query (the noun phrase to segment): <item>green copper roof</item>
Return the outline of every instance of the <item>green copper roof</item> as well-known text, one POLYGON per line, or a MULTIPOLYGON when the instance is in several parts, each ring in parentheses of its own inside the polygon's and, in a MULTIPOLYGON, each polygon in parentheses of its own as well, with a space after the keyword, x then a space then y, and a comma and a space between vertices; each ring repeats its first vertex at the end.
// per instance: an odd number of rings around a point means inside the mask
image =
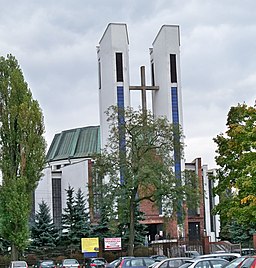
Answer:
POLYGON ((47 162, 71 158, 77 158, 88 157, 92 156, 92 154, 100 152, 100 126, 90 126, 86 127, 68 130, 63 131, 55 135, 48 152, 46 158, 47 162))

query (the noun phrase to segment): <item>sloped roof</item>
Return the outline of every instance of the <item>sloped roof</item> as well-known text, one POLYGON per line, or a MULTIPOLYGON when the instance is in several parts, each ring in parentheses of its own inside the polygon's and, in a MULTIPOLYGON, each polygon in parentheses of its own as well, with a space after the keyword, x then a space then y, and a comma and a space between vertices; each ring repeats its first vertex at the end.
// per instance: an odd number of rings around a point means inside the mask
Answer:
POLYGON ((63 131, 55 135, 47 154, 46 159, 47 162, 72 158, 77 158, 88 157, 92 156, 92 154, 100 152, 100 126, 88 126, 90 127, 85 127, 68 130, 63 131))

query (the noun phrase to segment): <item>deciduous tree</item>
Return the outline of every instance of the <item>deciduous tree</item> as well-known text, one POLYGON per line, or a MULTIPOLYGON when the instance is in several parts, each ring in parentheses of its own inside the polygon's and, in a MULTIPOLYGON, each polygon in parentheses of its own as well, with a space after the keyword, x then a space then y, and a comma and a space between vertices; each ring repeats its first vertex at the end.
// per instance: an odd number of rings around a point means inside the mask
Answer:
POLYGON ((2 236, 12 244, 12 258, 16 260, 18 250, 22 251, 27 245, 29 236, 28 225, 28 221, 32 206, 32 195, 39 181, 45 162, 45 154, 46 144, 43 136, 44 132, 43 114, 38 102, 32 98, 32 94, 25 81, 20 67, 14 56, 8 54, 7 58, 0 57, 0 166, 3 182, 1 187, 0 202, 0 211, 1 215, 0 224, 0 229, 2 236))
POLYGON ((155 205, 162 206, 163 211, 166 215, 175 216, 180 206, 182 200, 186 199, 187 190, 181 183, 180 179, 173 173, 174 165, 174 146, 180 149, 180 157, 182 157, 182 134, 180 131, 179 126, 173 125, 164 117, 155 117, 149 112, 136 111, 131 108, 121 110, 116 107, 110 107, 107 112, 109 125, 109 141, 106 147, 100 155, 96 156, 95 170, 99 176, 105 177, 103 200, 106 205, 108 204, 114 218, 118 212, 118 220, 123 227, 128 224, 129 232, 128 254, 133 256, 133 248, 135 235, 136 209, 143 200, 151 200, 155 205), (180 142, 178 145, 174 143, 178 140, 180 142))
POLYGON ((216 162, 220 167, 218 175, 218 185, 216 188, 216 192, 220 197, 220 204, 215 208, 215 212, 220 214, 221 218, 222 226, 231 225, 233 221, 248 227, 248 233, 252 227, 250 223, 255 222, 256 208, 256 198, 255 194, 256 190, 256 107, 247 106, 246 104, 239 104, 236 106, 231 108, 227 117, 227 131, 217 136, 214 140, 217 145, 217 151, 216 162))

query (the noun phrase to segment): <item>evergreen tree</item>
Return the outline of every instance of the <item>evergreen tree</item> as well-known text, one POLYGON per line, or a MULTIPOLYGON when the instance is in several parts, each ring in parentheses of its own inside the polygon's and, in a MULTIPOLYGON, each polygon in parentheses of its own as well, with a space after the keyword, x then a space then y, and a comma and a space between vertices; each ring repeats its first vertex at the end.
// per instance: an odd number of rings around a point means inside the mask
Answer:
POLYGON ((73 187, 69 186, 67 190, 66 189, 67 195, 67 200, 66 207, 62 216, 62 233, 61 240, 62 244, 67 246, 71 249, 79 249, 81 246, 81 238, 88 237, 90 236, 90 226, 89 215, 86 209, 86 201, 84 196, 80 188, 77 190, 76 195, 73 187))
POLYGON ((141 223, 144 219, 144 213, 139 210, 139 207, 137 207, 137 209, 135 211, 135 227, 134 225, 135 233, 135 238, 134 245, 144 245, 145 243, 145 236, 146 236, 148 232, 147 230, 147 226, 141 223))
MULTIPOLYGON (((145 245, 145 238, 148 232, 147 228, 148 227, 140 222, 144 220, 144 214, 141 210, 140 212, 138 205, 135 210, 135 216, 134 231, 135 235, 134 244, 135 248, 137 246, 145 245)), ((127 250, 127 247, 129 239, 130 231, 129 226, 129 222, 124 223, 124 221, 122 224, 118 226, 119 230, 118 234, 115 235, 122 237, 122 246, 123 250, 127 250)))
POLYGON ((81 190, 81 188, 79 188, 76 194, 75 201, 74 209, 75 211, 75 222, 74 229, 77 239, 77 244, 79 244, 81 240, 81 238, 90 236, 90 227, 89 214, 86 210, 86 201, 83 193, 81 190))
POLYGON ((74 236, 75 230, 74 225, 75 227, 75 221, 76 217, 75 208, 74 189, 74 188, 69 185, 67 190, 65 190, 67 194, 67 199, 66 206, 62 215, 62 229, 61 240, 61 244, 65 246, 69 246, 70 248, 74 248, 75 245, 77 240, 74 236))
POLYGON ((31 237, 32 239, 31 248, 36 249, 41 249, 39 250, 46 249, 44 250, 50 249, 56 246, 57 239, 58 235, 58 231, 55 227, 50 214, 50 209, 46 202, 42 201, 43 202, 39 204, 39 211, 36 212, 35 216, 35 220, 31 227, 31 237))
POLYGON ((101 206, 100 213, 100 217, 96 225, 93 226, 92 231, 92 236, 94 237, 98 237, 102 240, 104 238, 113 236, 113 232, 111 230, 112 222, 110 222, 110 218, 108 214, 109 212, 105 204, 102 204, 101 206))
POLYGON ((12 253, 11 258, 14 260, 18 258, 18 253, 23 250, 27 246, 29 237, 29 218, 32 207, 32 195, 40 179, 45 163, 45 155, 46 143, 43 136, 44 132, 43 114, 37 101, 33 99, 32 94, 25 81, 21 70, 15 57, 7 54, 7 58, 0 57, 0 167, 2 174, 2 185, 0 189, 0 212, 1 216, 0 223, 0 231, 3 238, 9 241, 12 246, 12 253))

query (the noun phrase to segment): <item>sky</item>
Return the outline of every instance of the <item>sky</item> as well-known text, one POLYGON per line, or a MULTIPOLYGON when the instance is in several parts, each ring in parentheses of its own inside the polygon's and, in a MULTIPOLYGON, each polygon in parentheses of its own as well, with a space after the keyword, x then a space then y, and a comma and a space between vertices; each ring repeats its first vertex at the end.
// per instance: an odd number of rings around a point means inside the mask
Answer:
MULTIPOLYGON (((181 73, 183 112, 183 127, 185 138, 185 161, 190 162, 198 157, 202 157, 202 164, 208 165, 208 168, 215 168, 216 146, 212 138, 226 131, 226 122, 228 111, 239 103, 254 105, 256 97, 256 0, 250 0, 110 0, 43 0, 14 0, 10 1, 0 0, 0 56, 14 55, 18 61, 34 98, 38 101, 44 114, 45 130, 45 138, 49 146, 55 134, 63 130, 99 124, 98 79, 96 47, 109 23, 127 23, 129 41, 130 81, 131 85, 140 85, 139 68, 144 64, 148 78, 150 65, 149 49, 161 26, 165 24, 180 26, 181 46, 181 73)), ((132 103, 139 106, 139 96, 134 95, 132 103)), ((147 78, 148 85, 151 80, 147 78)))

